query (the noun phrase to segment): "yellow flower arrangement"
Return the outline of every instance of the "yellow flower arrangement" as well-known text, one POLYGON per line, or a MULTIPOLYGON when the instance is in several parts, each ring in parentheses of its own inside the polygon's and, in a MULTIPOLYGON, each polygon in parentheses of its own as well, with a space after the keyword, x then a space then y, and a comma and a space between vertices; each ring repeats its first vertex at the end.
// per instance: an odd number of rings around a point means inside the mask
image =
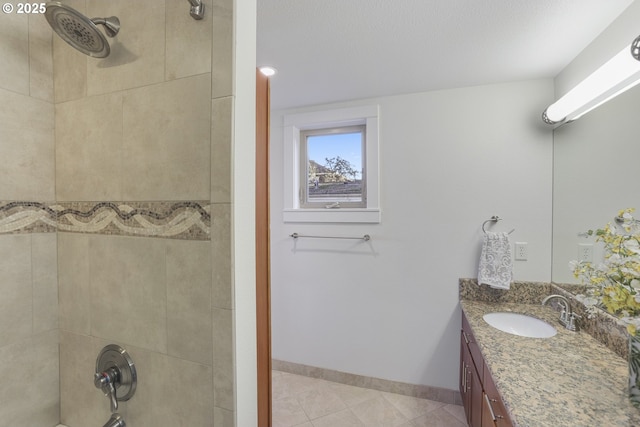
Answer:
POLYGON ((595 307, 600 306, 610 313, 618 317, 631 335, 636 335, 636 331, 640 331, 640 221, 633 218, 634 209, 630 208, 619 211, 614 224, 608 223, 603 229, 589 230, 587 234, 596 236, 596 241, 604 244, 604 262, 597 264, 586 262, 571 261, 570 265, 576 278, 580 278, 583 284, 587 285, 586 295, 578 295, 577 298, 587 306, 591 314, 595 313, 595 307))

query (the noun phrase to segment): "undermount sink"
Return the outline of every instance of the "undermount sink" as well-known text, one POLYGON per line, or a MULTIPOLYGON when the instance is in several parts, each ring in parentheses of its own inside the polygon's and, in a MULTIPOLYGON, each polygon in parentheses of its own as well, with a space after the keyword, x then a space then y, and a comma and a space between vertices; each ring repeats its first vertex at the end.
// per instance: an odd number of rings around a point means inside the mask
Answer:
POLYGON ((522 314, 509 312, 496 312, 483 315, 484 321, 493 327, 504 332, 523 337, 538 338, 549 338, 557 335, 557 330, 548 323, 537 318, 522 314))

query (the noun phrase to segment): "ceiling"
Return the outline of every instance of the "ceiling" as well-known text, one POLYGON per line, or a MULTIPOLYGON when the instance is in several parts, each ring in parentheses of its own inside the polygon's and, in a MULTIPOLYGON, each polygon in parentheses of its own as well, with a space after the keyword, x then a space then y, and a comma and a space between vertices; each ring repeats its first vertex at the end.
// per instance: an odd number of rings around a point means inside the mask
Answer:
POLYGON ((261 0, 257 0, 257 65, 272 65, 279 71, 271 80, 271 100, 273 110, 382 96, 521 80, 554 77, 622 12, 633 0, 261 0))

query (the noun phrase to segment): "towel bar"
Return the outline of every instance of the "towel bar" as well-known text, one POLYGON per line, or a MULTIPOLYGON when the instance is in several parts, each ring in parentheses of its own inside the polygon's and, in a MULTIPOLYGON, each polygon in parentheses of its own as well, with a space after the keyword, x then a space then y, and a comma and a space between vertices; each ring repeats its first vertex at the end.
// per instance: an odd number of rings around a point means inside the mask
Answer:
POLYGON ((300 238, 316 238, 337 239, 346 239, 361 240, 368 241, 371 239, 370 235, 366 234, 364 236, 360 237, 335 236, 323 236, 305 235, 301 235, 297 233, 294 232, 294 233, 289 236, 295 239, 300 238))

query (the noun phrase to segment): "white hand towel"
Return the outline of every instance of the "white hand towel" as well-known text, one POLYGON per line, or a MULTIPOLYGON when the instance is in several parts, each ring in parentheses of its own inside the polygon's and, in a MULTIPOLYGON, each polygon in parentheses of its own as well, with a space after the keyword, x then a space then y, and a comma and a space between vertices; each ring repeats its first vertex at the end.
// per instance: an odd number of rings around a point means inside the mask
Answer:
POLYGON ((478 285, 486 284, 493 288, 500 289, 509 289, 512 278, 512 263, 511 248, 508 233, 504 232, 486 232, 484 236, 478 271, 478 285))

